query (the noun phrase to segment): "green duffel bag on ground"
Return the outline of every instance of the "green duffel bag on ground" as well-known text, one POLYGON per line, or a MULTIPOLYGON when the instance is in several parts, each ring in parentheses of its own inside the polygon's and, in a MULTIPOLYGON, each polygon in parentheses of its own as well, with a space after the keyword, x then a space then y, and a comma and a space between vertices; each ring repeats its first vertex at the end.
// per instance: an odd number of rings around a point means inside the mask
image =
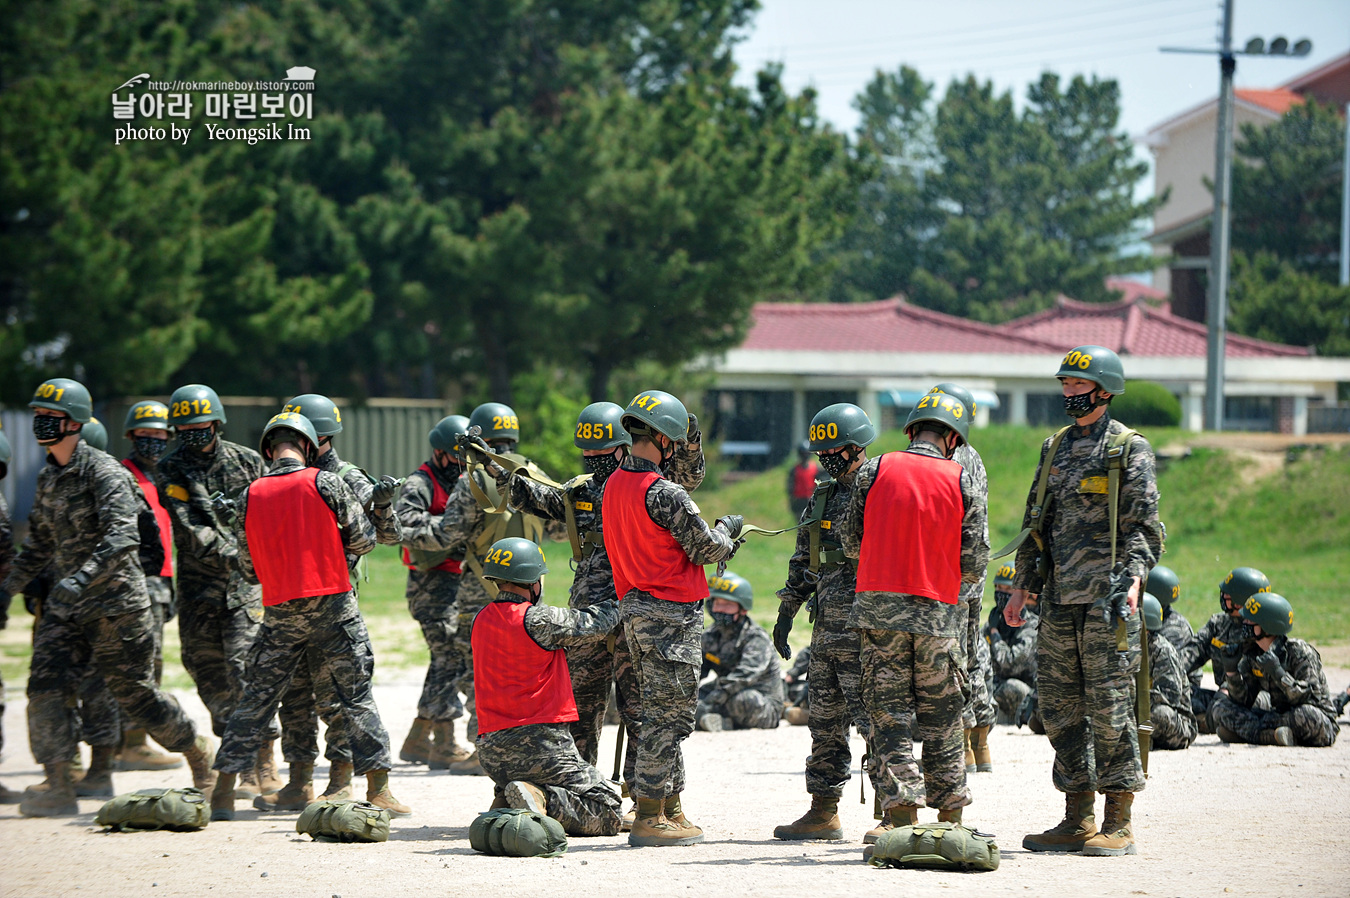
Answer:
POLYGON ((864 857, 871 865, 975 872, 996 870, 1000 863, 1000 853, 993 837, 953 823, 934 823, 898 827, 882 835, 874 845, 864 852, 864 857))
POLYGON ((190 831, 202 829, 208 825, 210 816, 209 804, 204 794, 195 788, 173 789, 154 788, 141 790, 117 796, 105 803, 95 817, 95 823, 118 831, 166 829, 176 831, 190 831))
POLYGON ((296 832, 303 834, 310 834, 315 841, 334 842, 385 842, 388 838, 391 817, 388 811, 364 801, 350 800, 325 800, 309 804, 301 813, 296 822, 296 832))
POLYGON ((560 823, 548 816, 522 809, 500 808, 481 813, 472 823, 469 830, 470 845, 474 850, 496 856, 527 857, 555 857, 563 855, 567 848, 567 837, 560 823))

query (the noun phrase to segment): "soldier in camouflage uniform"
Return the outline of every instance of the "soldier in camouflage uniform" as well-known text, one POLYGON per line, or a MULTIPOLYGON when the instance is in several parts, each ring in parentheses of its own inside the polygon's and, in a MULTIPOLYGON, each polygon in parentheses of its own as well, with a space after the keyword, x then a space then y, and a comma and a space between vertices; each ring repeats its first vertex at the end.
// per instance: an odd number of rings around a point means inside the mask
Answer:
POLYGON ((700 687, 695 724, 702 730, 718 733, 724 729, 774 729, 782 718, 784 704, 782 675, 769 633, 747 616, 753 605, 753 591, 749 581, 729 571, 708 580, 710 596, 706 603, 714 625, 704 632, 702 640, 703 661, 700 680, 713 673, 714 678, 700 687))
POLYGON ((997 723, 1007 725, 1015 722, 1018 711, 1036 690, 1036 651, 1038 628, 1038 617, 1034 612, 1025 611, 1023 624, 1015 629, 1003 619, 1003 610, 1010 598, 1015 575, 1014 566, 1005 564, 999 568, 995 578, 996 605, 990 614, 986 634, 990 650, 992 669, 993 697, 997 707, 997 723))
POLYGON ((1193 677, 1198 677, 1200 669, 1207 661, 1211 663, 1217 690, 1204 689, 1193 684, 1192 701, 1201 732, 1212 733, 1214 729, 1211 711, 1215 700, 1225 685, 1226 670, 1236 669, 1243 649, 1244 633, 1242 610, 1246 599, 1257 593, 1270 591, 1269 579, 1260 571, 1249 567, 1239 567, 1231 570, 1219 584, 1219 603, 1222 611, 1211 616, 1203 627, 1187 641, 1180 654, 1184 669, 1193 677))
POLYGON ((886 820, 864 837, 873 842, 892 827, 916 824, 919 805, 938 808, 940 822, 961 822, 963 807, 971 803, 963 760, 962 713, 970 693, 963 644, 969 608, 961 599, 962 585, 978 583, 988 562, 987 509, 970 472, 951 459, 958 445, 966 440, 971 419, 962 401, 949 395, 934 393, 921 397, 904 426, 911 441, 907 451, 886 454, 863 464, 857 473, 841 538, 844 554, 858 560, 857 597, 847 625, 859 631, 863 700, 871 720, 869 772, 886 820), (915 737, 924 743, 922 774, 912 752, 915 737))
POLYGON ((637 846, 684 845, 703 840, 703 832, 683 815, 680 797, 686 778, 680 743, 694 730, 702 629, 701 601, 709 595, 701 565, 727 561, 734 555, 743 521, 739 516, 726 516, 709 529, 685 489, 664 477, 661 466, 672 460, 678 443, 688 438, 689 415, 679 399, 663 391, 644 391, 629 402, 621 422, 633 439, 632 453, 606 483, 602 514, 607 523, 606 548, 612 565, 623 624, 641 692, 642 719, 633 779, 629 785, 638 807, 628 843, 637 846))
POLYGON ((465 713, 455 684, 462 668, 456 637, 459 626, 459 607, 456 600, 461 578, 465 547, 461 539, 449 537, 444 530, 446 502, 462 474, 457 437, 469 428, 468 418, 459 414, 442 418, 428 434, 433 456, 406 479, 395 507, 403 530, 403 562, 409 570, 406 593, 409 612, 421 629, 430 657, 414 722, 400 750, 401 761, 427 764, 433 769, 447 769, 449 765, 467 759, 471 752, 456 741, 453 722, 465 713))
POLYGON ((1318 651, 1311 644, 1288 635, 1293 625, 1293 610, 1286 598, 1266 591, 1250 595, 1243 604, 1242 617, 1246 630, 1243 653, 1235 666, 1225 667, 1225 688, 1216 699, 1212 713, 1216 731, 1223 741, 1288 746, 1328 747, 1334 743, 1340 729, 1318 651), (1263 691, 1269 698, 1269 711, 1259 708, 1256 701, 1263 691))
MULTIPOLYGON (((1173 607, 1180 596, 1179 578, 1171 568, 1163 565, 1157 565, 1150 572, 1144 591, 1156 597, 1162 607, 1162 627, 1158 634, 1171 644, 1180 660, 1184 657, 1188 646, 1195 635, 1189 621, 1173 607)), ((1197 670, 1188 673, 1189 686, 1187 691, 1192 705, 1192 712, 1203 717, 1206 709, 1202 699, 1194 695, 1202 689, 1202 674, 1197 670)), ((1201 719, 1201 732, 1207 732, 1201 719)))
MULTIPOLYGON (((7 627, 11 593, 4 588, 14 553, 12 524, 8 506, 3 494, 0 494, 0 631, 7 627)), ((0 429, 0 481, 7 476, 8 466, 12 456, 12 450, 7 437, 0 429)), ((18 803, 22 796, 0 784, 0 804, 18 803)), ((3 718, 5 709, 3 681, 0 677, 0 753, 4 745, 3 718)))
POLYGON ((1149 636, 1151 721, 1153 726, 1151 745, 1153 749, 1176 750, 1188 748, 1198 734, 1197 722, 1191 707, 1189 692, 1190 687, 1176 650, 1163 634, 1164 624, 1162 603, 1150 593, 1145 595, 1141 608, 1149 636))
POLYGON ((230 718, 214 767, 222 773, 211 803, 212 821, 234 819, 234 776, 253 769, 265 728, 298 667, 308 663, 318 693, 340 702, 342 725, 356 774, 368 777, 367 801, 400 817, 412 812, 392 796, 387 779, 391 763, 388 736, 374 701, 371 682, 374 661, 369 636, 351 586, 348 556, 366 556, 376 546, 376 519, 386 528, 397 529, 392 504, 398 490, 398 482, 389 477, 373 487, 369 515, 341 477, 332 471, 316 470, 318 438, 309 419, 292 411, 274 415, 263 431, 261 449, 271 468, 237 498, 235 531, 240 572, 247 581, 260 583, 265 611, 264 623, 248 659, 250 678, 240 702, 230 718), (317 663, 306 662, 306 654, 318 655, 317 663))
MULTIPOLYGON (((237 567, 238 543, 230 526, 219 517, 210 499, 216 492, 232 499, 263 473, 262 460, 254 450, 223 439, 220 429, 226 422, 225 410, 214 390, 204 385, 192 384, 178 388, 170 398, 170 424, 175 428, 177 445, 159 464, 158 477, 161 499, 171 515, 176 549, 181 659, 211 717, 213 732, 221 735, 246 686, 248 653, 258 633, 263 614, 260 589, 243 581, 237 567)), ((276 778, 272 747, 280 731, 274 721, 269 724, 258 758, 270 785, 262 789, 256 772, 246 774, 237 785, 240 799, 278 791, 283 784, 276 778)))
POLYGON ((521 538, 506 538, 491 545, 483 561, 483 574, 500 587, 496 597, 475 619, 472 636, 481 731, 477 741, 479 759, 494 783, 494 807, 507 806, 526 809, 554 817, 570 835, 613 835, 620 831, 620 799, 601 772, 579 755, 567 724, 578 719, 564 650, 605 640, 618 622, 618 607, 613 597, 579 609, 552 607, 542 603, 542 577, 547 571, 543 555, 536 544, 521 538))
POLYGON ((49 788, 24 798, 19 811, 28 816, 52 816, 78 813, 71 764, 78 740, 71 711, 85 666, 93 663, 125 714, 152 734, 163 745, 187 756, 197 788, 211 789, 210 747, 174 699, 162 692, 154 682, 151 604, 135 554, 140 539, 135 525, 138 492, 130 474, 111 457, 81 441, 78 428, 92 417, 89 392, 75 381, 59 377, 40 384, 29 406, 35 409, 34 436, 48 451, 48 461, 39 476, 27 540, 0 590, 11 594, 45 571, 54 582, 35 628, 28 691, 29 738, 35 759, 45 767, 49 788))
MULTIPOLYGON (((318 721, 321 716, 327 728, 325 757, 330 761, 330 782, 320 799, 343 799, 351 797, 352 756, 346 735, 340 700, 329 687, 333 678, 323 668, 325 657, 313 648, 306 650, 303 663, 298 665, 281 700, 282 753, 289 766, 289 783, 278 792, 254 798, 254 807, 260 810, 303 810, 313 798, 313 772, 318 753, 318 721)), ((283 405, 283 412, 295 412, 308 418, 318 437, 318 458, 314 467, 337 475, 348 485, 363 510, 370 509, 376 485, 363 469, 338 457, 332 438, 343 431, 340 411, 329 397, 313 393, 296 396, 283 405)), ((380 545, 398 544, 401 534, 396 514, 375 512, 366 511, 380 545)), ((366 569, 361 555, 347 555, 354 593, 358 592, 366 569)), ((385 477, 386 491, 394 478, 385 477)))
POLYGON ((1055 452, 1049 451, 1057 437, 1046 439, 1028 499, 1024 528, 1031 528, 1041 470, 1048 464, 1048 487, 1037 539, 1023 542, 1017 554, 1014 592, 1004 610, 1005 622, 1017 627, 1029 592, 1040 594, 1037 666, 1040 714, 1056 754, 1053 775, 1055 787, 1066 794, 1066 816, 1060 824, 1044 833, 1027 835, 1022 844, 1031 851, 1079 851, 1092 856, 1136 854, 1131 824, 1133 795, 1144 788, 1136 727, 1133 685, 1139 662, 1139 615, 1135 613, 1146 576, 1162 552, 1163 531, 1159 518, 1154 455, 1148 442, 1109 417, 1109 400, 1126 389, 1123 368, 1115 352, 1095 345, 1070 350, 1058 370, 1067 412, 1077 423, 1062 431, 1055 452), (1119 481, 1117 533, 1111 533, 1109 503, 1111 477, 1119 481), (1106 792, 1106 811, 1101 833, 1095 828, 1094 791, 1106 792), (1128 606, 1123 652, 1118 641, 1116 608, 1120 599, 1128 606), (1124 463, 1113 476, 1112 458, 1124 463), (1038 557, 1039 541, 1044 541, 1043 559, 1038 557))
POLYGON ((856 567, 844 555, 839 536, 849 505, 857 471, 867 460, 865 448, 876 439, 875 427, 862 409, 850 403, 837 403, 820 410, 811 421, 809 444, 833 480, 817 488, 801 518, 812 523, 797 532, 795 551, 789 561, 785 586, 777 592, 780 604, 772 638, 783 659, 792 656, 788 641, 794 616, 807 604, 813 624, 810 647, 800 654, 809 655, 806 682, 807 721, 813 746, 806 762, 806 787, 812 798, 811 808, 795 822, 774 828, 775 838, 787 840, 842 839, 843 829, 836 807, 851 776, 850 725, 866 739, 869 725, 862 699, 858 633, 846 626, 855 599, 856 567))

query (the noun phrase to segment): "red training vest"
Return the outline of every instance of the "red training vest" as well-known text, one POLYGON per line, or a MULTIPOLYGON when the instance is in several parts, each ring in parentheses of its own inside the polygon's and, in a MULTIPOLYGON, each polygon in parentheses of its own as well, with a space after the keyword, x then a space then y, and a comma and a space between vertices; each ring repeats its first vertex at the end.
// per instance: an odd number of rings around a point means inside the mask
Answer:
POLYGON ((656 472, 638 472, 620 468, 608 477, 603 493, 602 518, 605 522, 605 548, 612 566, 616 592, 621 600, 632 590, 636 589, 665 600, 684 603, 701 601, 710 595, 702 565, 693 564, 670 531, 657 525, 649 516, 645 499, 649 487, 662 476, 656 472))
POLYGON ((792 497, 796 499, 808 499, 813 495, 816 485, 816 475, 819 469, 817 465, 812 463, 798 465, 793 468, 793 476, 792 497))
POLYGON ((476 705, 479 735, 513 727, 545 723, 564 723, 578 720, 565 650, 544 650, 524 629, 524 616, 532 606, 529 602, 497 600, 484 607, 473 620, 471 635, 476 705))
MULTIPOLYGON (((429 510, 434 515, 441 515, 444 511, 449 495, 439 482, 428 463, 423 463, 418 470, 425 473, 430 481, 433 491, 432 501, 429 510)), ((431 569, 458 574, 462 573, 462 562, 452 559, 448 559, 431 569)), ((402 549, 402 557, 404 565, 410 569, 415 568, 408 549, 405 545, 402 549)))
POLYGON ((123 460, 122 464, 130 470, 151 508, 159 528, 160 539, 164 549, 164 562, 157 576, 173 577, 173 539, 170 514, 162 504, 157 488, 149 476, 129 458, 123 460))
POLYGON ((351 589, 346 558, 336 517, 317 489, 318 469, 308 468, 285 474, 263 476, 249 485, 245 519, 245 532, 256 575, 262 587, 264 606, 273 606, 292 599, 345 593, 351 589))
POLYGON ((957 462, 911 452, 891 452, 880 456, 877 476, 865 498, 863 538, 857 576, 857 592, 874 591, 922 596, 949 604, 957 603, 961 585, 961 544, 964 504, 960 485, 961 467, 957 462))

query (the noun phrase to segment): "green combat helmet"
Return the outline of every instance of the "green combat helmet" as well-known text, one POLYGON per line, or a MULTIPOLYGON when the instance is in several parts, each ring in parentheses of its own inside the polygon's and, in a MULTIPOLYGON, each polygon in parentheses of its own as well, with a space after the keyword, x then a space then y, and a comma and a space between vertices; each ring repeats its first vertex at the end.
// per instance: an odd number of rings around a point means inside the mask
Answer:
POLYGON ((1141 603, 1141 608, 1146 628, 1150 632, 1155 632, 1161 629, 1163 625, 1163 605, 1152 593, 1146 593, 1141 603))
POLYGON ((96 417, 91 417, 81 430, 81 436, 86 443, 93 448, 106 452, 108 445, 108 433, 106 427, 96 417))
POLYGON ((470 427, 478 426, 481 430, 481 439, 490 444, 497 442, 508 442, 515 443, 519 441, 519 420, 515 412, 510 406, 496 402, 489 402, 478 406, 471 413, 469 420, 470 427))
POLYGON ((1008 590, 1012 590, 1016 571, 1015 566, 1011 564, 1003 564, 998 569, 994 578, 994 583, 996 587, 1004 587, 1008 590))
POLYGON ((673 395, 660 390, 651 390, 638 393, 625 408, 621 417, 621 424, 631 435, 658 433, 677 443, 686 443, 689 427, 689 415, 683 403, 673 395))
POLYGON ((170 399, 170 423, 175 426, 215 421, 227 423, 224 407, 215 391, 210 387, 199 384, 189 384, 176 389, 170 399))
POLYGON ((863 409, 853 403, 835 403, 818 411, 811 421, 808 444, 809 450, 817 453, 837 449, 849 445, 865 448, 877 438, 876 429, 863 409))
POLYGON ((615 403, 609 402, 596 402, 585 407, 579 414, 574 439, 574 445, 581 450, 606 450, 622 445, 632 446, 632 439, 622 424, 624 409, 615 403))
POLYGON ((42 408, 63 412, 75 422, 88 423, 92 416, 92 399, 86 387, 78 382, 68 378, 54 378, 45 381, 37 387, 28 405, 31 408, 42 408))
POLYGON ((1260 626, 1265 635, 1276 636, 1284 636, 1291 632, 1293 623, 1293 611, 1289 602, 1281 595, 1269 592, 1258 592, 1247 597, 1242 606, 1242 619, 1249 624, 1260 626))
POLYGON ((1063 359, 1055 377, 1075 377, 1095 382, 1106 392, 1116 396, 1124 393, 1126 384, 1123 365, 1118 355, 1110 349, 1096 345, 1087 345, 1074 348, 1063 359))
POLYGON ((939 393, 930 393, 920 398, 918 402, 906 420, 904 431, 912 439, 919 423, 926 421, 942 424, 954 431, 962 441, 967 443, 971 417, 962 401, 952 396, 939 393))
POLYGON ((308 444, 306 455, 307 460, 311 465, 317 456, 318 437, 312 424, 305 416, 294 412, 282 412, 272 417, 265 427, 260 440, 259 452, 266 461, 272 462, 272 447, 274 442, 283 442, 298 436, 303 437, 308 444), (292 433, 277 433, 284 430, 292 433))
POLYGON ((336 405, 327 396, 310 393, 297 396, 285 403, 282 411, 303 415, 313 426, 314 432, 320 437, 333 436, 342 432, 343 428, 340 412, 336 405))
POLYGON ((496 541, 489 548, 483 559, 482 576, 487 579, 529 586, 540 580, 548 571, 544 554, 536 543, 520 537, 508 537, 496 541))
POLYGON ((1157 565, 1150 571, 1146 584, 1146 591, 1156 597, 1164 607, 1170 606, 1179 599, 1180 593, 1179 578, 1171 568, 1163 565, 1157 565))
POLYGON ((709 578, 708 583, 710 594, 708 602, 709 608, 713 599, 724 599, 738 604, 744 611, 749 612, 753 605, 753 590, 748 580, 730 571, 726 571, 723 575, 709 578))
POLYGON ((131 430, 148 429, 166 431, 170 430, 169 417, 169 408, 162 403, 154 400, 143 400, 136 403, 129 408, 124 422, 124 434, 130 434, 131 430))
POLYGON ((467 431, 470 425, 469 418, 462 415, 450 415, 441 419, 427 435, 432 449, 458 454, 460 450, 458 438, 467 431))
POLYGON ((927 393, 931 394, 936 393, 950 395, 962 401, 966 406, 969 415, 974 416, 977 410, 976 402, 972 393, 966 388, 953 382, 943 382, 932 387, 927 393))
POLYGON ((1267 577, 1259 570, 1249 567, 1239 567, 1231 570, 1219 585, 1219 598, 1221 609, 1226 613, 1230 612, 1229 601, 1233 609, 1242 606, 1249 597, 1257 593, 1270 592, 1270 583, 1267 577))

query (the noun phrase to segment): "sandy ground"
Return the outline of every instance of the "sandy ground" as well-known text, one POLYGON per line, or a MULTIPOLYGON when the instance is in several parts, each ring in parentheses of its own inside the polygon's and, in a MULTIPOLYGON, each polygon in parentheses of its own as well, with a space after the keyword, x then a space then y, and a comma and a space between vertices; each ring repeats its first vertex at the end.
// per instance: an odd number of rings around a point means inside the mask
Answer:
MULTIPOLYGON (((552 860, 496 858, 475 854, 468 845, 467 826, 490 803, 490 781, 400 765, 392 776, 395 793, 414 808, 414 817, 394 821, 389 843, 368 845, 317 844, 293 832, 296 813, 264 814, 239 803, 239 819, 195 833, 104 834, 91 823, 101 801, 82 800, 80 818, 23 819, 14 805, 0 806, 0 894, 7 896, 91 895, 114 896, 237 895, 262 896, 503 895, 859 895, 894 889, 903 895, 964 895, 1345 896, 1350 893, 1350 746, 1345 738, 1329 749, 1224 746, 1205 735, 1188 751, 1154 753, 1151 780, 1134 808, 1140 855, 1130 858, 1033 855, 1020 848, 1021 836, 1057 823, 1064 804, 1049 782, 1052 754, 1045 738, 1002 726, 990 737, 996 771, 972 776, 974 802, 965 819, 999 838, 1003 865, 994 873, 966 874, 872 869, 861 862, 861 835, 871 825, 870 806, 857 800, 861 775, 857 767, 841 808, 847 841, 790 844, 771 839, 773 826, 794 820, 807 806, 802 769, 810 745, 807 728, 783 726, 776 730, 694 735, 684 745, 690 776, 685 809, 708 833, 704 844, 685 848, 632 849, 625 837, 573 839, 566 856, 552 860)), ((42 778, 25 749, 24 701, 11 692, 3 726, 9 738, 0 781, 19 789, 42 778)), ((376 687, 377 700, 398 746, 414 713, 418 687, 410 684, 376 687)), ((117 773, 117 790, 187 784, 186 768, 165 774, 117 773)), ((612 765, 615 728, 609 727, 602 748, 602 768, 612 765)), ((206 715, 195 695, 178 695, 200 722, 206 715)), ((1328 669, 1333 688, 1345 687, 1350 670, 1328 669)))

